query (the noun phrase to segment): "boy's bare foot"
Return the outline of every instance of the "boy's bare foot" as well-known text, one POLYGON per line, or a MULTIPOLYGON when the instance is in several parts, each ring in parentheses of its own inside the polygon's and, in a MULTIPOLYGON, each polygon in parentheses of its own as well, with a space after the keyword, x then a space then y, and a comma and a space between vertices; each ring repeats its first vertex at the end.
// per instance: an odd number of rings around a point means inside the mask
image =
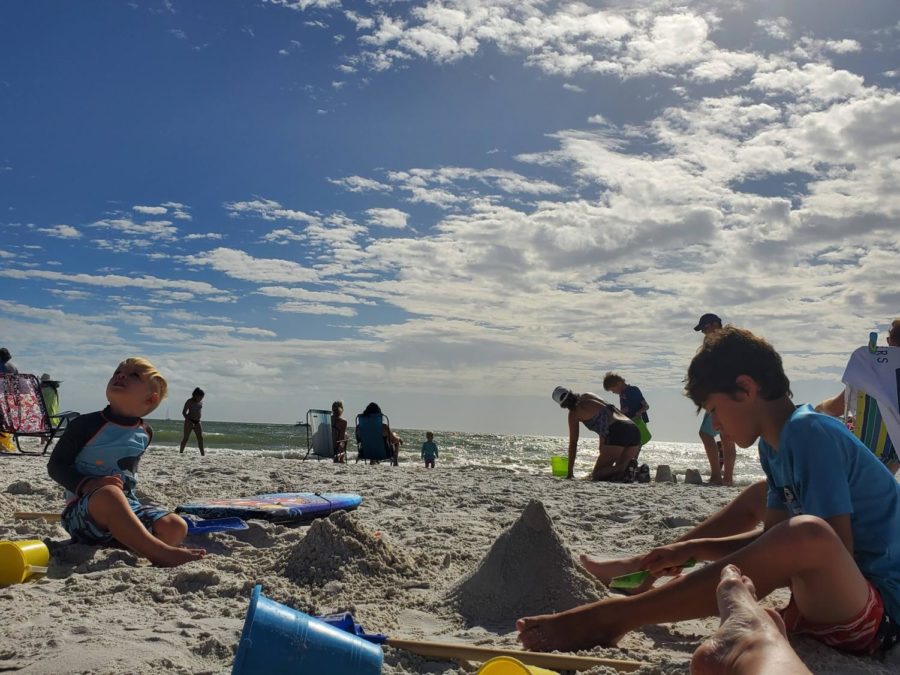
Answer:
POLYGON ((206 554, 206 549, 194 549, 166 546, 158 549, 153 555, 148 557, 153 564, 160 567, 175 567, 190 562, 202 559, 206 554))
POLYGON ((741 576, 740 570, 732 564, 723 568, 721 578, 716 593, 722 623, 716 633, 704 642, 693 654, 690 671, 694 675, 762 675, 773 673, 810 674, 791 647, 785 636, 784 622, 774 610, 761 608, 757 603, 755 589, 751 580, 741 576))
POLYGON ((582 609, 576 612, 566 612, 522 618, 515 623, 519 634, 517 639, 521 642, 525 650, 534 651, 572 651, 591 648, 598 645, 614 646, 623 635, 604 631, 600 619, 606 614, 613 612, 613 608, 598 606, 586 611, 582 609))
MULTIPOLYGON (((640 557, 605 560, 583 553, 580 557, 580 561, 585 570, 600 580, 604 585, 609 586, 613 577, 629 574, 640 569, 640 557)), ((652 588, 656 578, 651 577, 637 588, 624 590, 625 594, 632 595, 644 592, 652 588)), ((615 589, 619 592, 623 589, 615 589)))

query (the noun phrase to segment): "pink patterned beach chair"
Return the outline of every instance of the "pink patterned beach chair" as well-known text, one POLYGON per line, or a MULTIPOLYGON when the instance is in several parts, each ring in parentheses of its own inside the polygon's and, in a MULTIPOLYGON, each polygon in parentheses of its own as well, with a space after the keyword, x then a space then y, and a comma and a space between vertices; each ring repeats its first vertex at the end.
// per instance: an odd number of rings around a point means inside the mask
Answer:
POLYGON ((76 412, 68 411, 52 416, 48 414, 42 395, 38 378, 32 374, 0 374, 0 431, 13 436, 19 453, 26 455, 46 454, 49 445, 64 429, 70 419, 79 416, 76 412), (45 440, 41 453, 23 450, 20 441, 20 437, 39 437, 45 440))

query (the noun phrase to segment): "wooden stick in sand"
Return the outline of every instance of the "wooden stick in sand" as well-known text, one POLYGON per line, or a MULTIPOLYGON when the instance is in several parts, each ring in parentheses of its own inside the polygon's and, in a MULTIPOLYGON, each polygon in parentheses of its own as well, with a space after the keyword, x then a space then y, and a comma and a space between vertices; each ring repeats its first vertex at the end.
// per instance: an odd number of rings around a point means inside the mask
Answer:
POLYGON ((481 662, 500 656, 505 656, 517 659, 524 664, 559 670, 587 670, 597 666, 611 667, 623 672, 633 672, 645 664, 637 661, 579 656, 563 654, 522 651, 510 649, 471 646, 466 644, 396 639, 388 638, 386 644, 392 647, 425 656, 481 662))
POLYGON ((61 514, 58 512, 16 512, 12 515, 15 519, 28 520, 44 519, 48 521, 53 522, 61 520, 61 514))

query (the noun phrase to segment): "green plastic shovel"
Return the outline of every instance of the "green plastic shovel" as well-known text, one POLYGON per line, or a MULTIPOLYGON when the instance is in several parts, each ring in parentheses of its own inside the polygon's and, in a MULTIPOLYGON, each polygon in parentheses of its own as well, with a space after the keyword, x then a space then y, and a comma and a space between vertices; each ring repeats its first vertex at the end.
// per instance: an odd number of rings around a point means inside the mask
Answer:
MULTIPOLYGON (((633 589, 639 587, 650 575, 649 570, 642 570, 615 577, 613 577, 608 588, 627 589, 633 589)), ((690 558, 684 564, 680 566, 682 569, 692 567, 698 562, 694 558, 690 558)))

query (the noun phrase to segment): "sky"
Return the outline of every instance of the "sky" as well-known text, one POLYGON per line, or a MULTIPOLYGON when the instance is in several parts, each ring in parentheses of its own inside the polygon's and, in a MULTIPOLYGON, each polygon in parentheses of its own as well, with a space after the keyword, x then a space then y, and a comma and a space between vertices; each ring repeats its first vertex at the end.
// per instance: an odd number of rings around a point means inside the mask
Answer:
POLYGON ((21 370, 60 378, 63 407, 85 412, 103 407, 105 382, 121 358, 139 354, 153 360, 170 382, 170 397, 151 417, 175 416, 195 385, 207 390, 204 419, 292 423, 340 398, 351 420, 370 401, 378 401, 395 427, 499 433, 565 435, 565 414, 549 398, 555 385, 602 394, 602 376, 611 369, 642 389, 650 405, 651 429, 658 440, 696 441, 699 418, 681 388, 688 364, 701 339, 692 327, 705 311, 767 337, 781 354, 798 403, 836 394, 849 353, 900 314, 900 7, 895 0, 563 2, 528 0, 345 1, 341 0, 99 0, 89 3, 7 0, 0 10, 0 337, 21 370))

